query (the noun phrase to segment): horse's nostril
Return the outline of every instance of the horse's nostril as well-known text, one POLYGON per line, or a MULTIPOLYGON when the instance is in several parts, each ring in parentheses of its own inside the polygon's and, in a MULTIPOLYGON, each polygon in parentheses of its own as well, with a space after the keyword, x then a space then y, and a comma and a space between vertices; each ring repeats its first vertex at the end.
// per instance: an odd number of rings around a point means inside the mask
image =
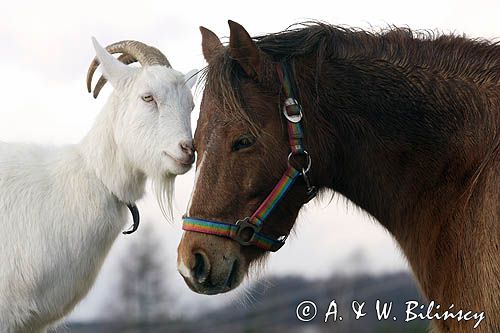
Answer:
POLYGON ((198 253, 196 253, 195 256, 195 265, 193 269, 194 276, 198 279, 200 275, 202 275, 204 272, 204 260, 202 255, 198 253))
POLYGON ((194 254, 195 256, 195 265, 192 270, 194 279, 199 283, 204 283, 207 279, 209 274, 210 268, 209 264, 208 259, 205 255, 199 252, 198 252, 194 254))

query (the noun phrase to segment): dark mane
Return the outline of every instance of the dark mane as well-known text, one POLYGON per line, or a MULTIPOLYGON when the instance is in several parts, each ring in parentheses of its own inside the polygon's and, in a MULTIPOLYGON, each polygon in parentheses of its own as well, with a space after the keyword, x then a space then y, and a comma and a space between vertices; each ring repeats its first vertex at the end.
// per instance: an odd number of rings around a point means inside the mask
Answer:
POLYGON ((409 67, 416 66, 436 70, 442 74, 462 76, 467 76, 476 81, 493 80, 498 82, 500 78, 497 70, 500 65, 500 44, 481 39, 469 39, 464 36, 448 35, 442 35, 434 31, 413 31, 408 28, 393 28, 379 32, 372 32, 364 30, 335 26, 315 22, 313 23, 302 23, 293 28, 276 33, 255 37, 256 42, 259 48, 276 60, 289 59, 305 56, 316 56, 320 62, 330 58, 337 58, 344 59, 355 58, 374 59, 387 61, 402 67, 409 67))
MULTIPOLYGON (((408 73, 416 70, 437 73, 444 78, 460 78, 469 83, 497 88, 500 83, 500 45, 496 42, 480 39, 470 39, 464 36, 446 35, 433 31, 414 31, 408 28, 391 28, 377 32, 331 25, 317 22, 305 22, 294 25, 283 31, 275 33, 253 37, 258 47, 274 61, 288 60, 292 62, 301 58, 316 58, 316 72, 320 73, 323 62, 338 59, 349 59, 385 62, 399 68, 408 73)), ((205 70, 204 75, 207 89, 216 94, 229 110, 238 111, 235 115, 249 120, 248 114, 241 107, 240 85, 243 76, 240 66, 230 57, 227 47, 205 70)))

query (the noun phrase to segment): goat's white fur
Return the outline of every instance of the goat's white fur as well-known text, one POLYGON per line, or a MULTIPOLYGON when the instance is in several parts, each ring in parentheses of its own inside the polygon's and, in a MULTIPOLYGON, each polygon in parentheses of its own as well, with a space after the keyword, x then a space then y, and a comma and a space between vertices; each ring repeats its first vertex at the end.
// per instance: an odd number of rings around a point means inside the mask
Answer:
POLYGON ((193 108, 191 89, 196 79, 193 71, 185 75, 164 66, 129 67, 119 62, 94 40, 94 45, 103 73, 114 89, 93 127, 80 144, 58 148, 24 144, 0 143, 0 333, 41 332, 68 313, 88 292, 110 247, 128 220, 128 210, 124 203, 133 203, 143 195, 147 176, 157 182, 172 181, 174 176, 185 172, 190 168, 175 161, 183 159, 183 152, 179 145, 182 140, 191 140, 190 114, 193 108), (152 95, 156 101, 147 103, 141 99, 145 95, 152 95))

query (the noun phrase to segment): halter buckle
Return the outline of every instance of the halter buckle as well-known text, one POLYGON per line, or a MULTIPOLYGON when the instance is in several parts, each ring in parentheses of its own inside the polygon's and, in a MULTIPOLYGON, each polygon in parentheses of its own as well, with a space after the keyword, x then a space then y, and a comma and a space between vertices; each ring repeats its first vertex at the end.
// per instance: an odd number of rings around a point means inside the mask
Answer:
POLYGON ((283 113, 287 120, 293 123, 297 123, 301 121, 303 116, 302 112, 302 108, 298 101, 296 99, 292 98, 287 98, 284 103, 283 109, 283 113), (288 110, 286 109, 290 106, 294 106, 292 105, 296 105, 300 113, 296 114, 291 114, 293 115, 288 114, 288 110))
POLYGON ((316 196, 318 192, 318 188, 317 190, 316 186, 312 186, 308 188, 307 187, 306 194, 306 199, 305 203, 307 203, 316 197, 316 196))
POLYGON ((306 199, 305 203, 307 203, 313 199, 317 194, 318 192, 318 190, 316 186, 311 185, 309 178, 307 174, 307 171, 303 169, 302 171, 302 175, 306 185, 306 199))
POLYGON ((238 227, 234 236, 233 239, 243 246, 247 246, 252 244, 254 240, 256 234, 261 230, 261 226, 258 226, 249 222, 249 217, 237 221, 236 224, 238 227), (243 234, 249 231, 250 229, 250 234, 243 234))

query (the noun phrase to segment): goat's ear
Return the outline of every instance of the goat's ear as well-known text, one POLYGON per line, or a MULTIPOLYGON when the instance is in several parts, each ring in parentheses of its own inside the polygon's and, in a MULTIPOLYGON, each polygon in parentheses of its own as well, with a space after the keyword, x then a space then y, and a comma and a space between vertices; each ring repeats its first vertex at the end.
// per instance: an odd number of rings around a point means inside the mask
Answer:
POLYGON ((211 62, 211 60, 224 48, 218 37, 215 33, 208 29, 204 27, 200 26, 200 30, 202 37, 202 49, 204 57, 207 62, 211 62))
POLYGON ((130 78, 135 71, 135 69, 124 64, 117 59, 102 47, 93 36, 92 40, 96 54, 97 59, 98 59, 101 66, 101 70, 103 75, 111 84, 115 89, 130 78))
POLYGON ((237 60, 247 75, 254 79, 258 79, 259 68, 261 57, 261 53, 248 33, 242 25, 230 20, 228 22, 230 29, 230 36, 229 51, 232 58, 237 60))
POLYGON ((184 78, 186 83, 186 86, 190 89, 192 89, 197 80, 198 74, 198 69, 194 69, 185 74, 184 78))

